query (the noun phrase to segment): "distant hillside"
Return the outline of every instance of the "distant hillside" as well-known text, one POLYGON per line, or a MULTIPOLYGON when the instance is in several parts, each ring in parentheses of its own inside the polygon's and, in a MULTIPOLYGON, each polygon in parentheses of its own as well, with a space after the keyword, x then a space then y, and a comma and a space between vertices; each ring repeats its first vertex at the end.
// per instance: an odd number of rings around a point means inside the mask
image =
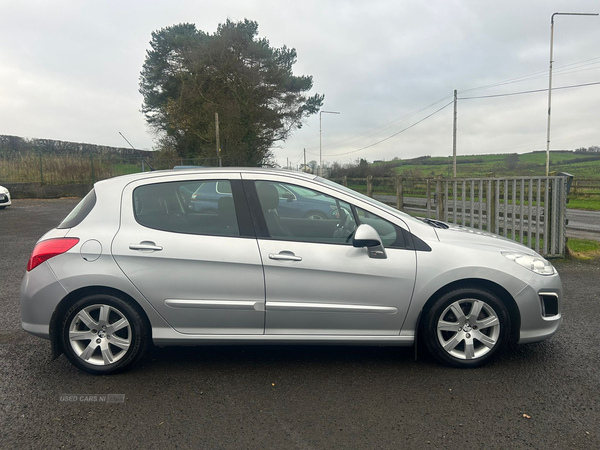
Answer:
POLYGON ((140 150, 134 150, 130 148, 105 146, 85 143, 81 143, 47 139, 28 139, 16 136, 0 135, 0 156, 15 154, 41 153, 45 155, 50 155, 54 154, 59 155, 65 154, 100 155, 114 154, 125 155, 148 156, 155 152, 140 150))
MULTIPOLYGON (((546 154, 542 150, 523 154, 502 154, 457 156, 457 177, 506 176, 536 176, 545 175, 545 168, 546 154)), ((572 151, 550 151, 550 172, 568 172, 579 178, 600 178, 600 153, 595 153, 572 151)), ((433 157, 425 156, 411 159, 382 162, 377 162, 372 165, 385 165, 400 174, 407 177, 452 176, 452 157, 433 157)))

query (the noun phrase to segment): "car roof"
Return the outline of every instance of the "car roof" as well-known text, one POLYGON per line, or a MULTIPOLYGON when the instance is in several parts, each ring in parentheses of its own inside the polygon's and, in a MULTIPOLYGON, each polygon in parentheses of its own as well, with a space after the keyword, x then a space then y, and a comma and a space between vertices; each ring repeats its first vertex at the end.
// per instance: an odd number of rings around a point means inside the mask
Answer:
POLYGON ((291 176, 297 178, 303 178, 307 180, 313 180, 318 177, 313 174, 308 174, 303 172, 279 169, 252 167, 205 167, 201 168, 194 168, 161 170, 146 172, 140 172, 116 177, 100 181, 96 185, 118 184, 125 185, 133 181, 141 179, 148 179, 169 176, 196 174, 217 173, 262 173, 272 175, 276 175, 291 176))

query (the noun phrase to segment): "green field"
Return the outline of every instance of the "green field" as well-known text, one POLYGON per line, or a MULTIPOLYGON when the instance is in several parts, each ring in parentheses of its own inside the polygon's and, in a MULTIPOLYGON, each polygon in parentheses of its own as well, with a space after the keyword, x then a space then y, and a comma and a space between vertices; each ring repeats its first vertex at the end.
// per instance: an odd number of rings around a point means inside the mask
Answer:
MULTIPOLYGON (((517 176, 545 176, 546 152, 531 152, 516 156, 512 164, 507 161, 508 154, 477 155, 457 156, 457 177, 471 177, 494 176, 498 177, 517 176)), ((551 151, 550 156, 550 172, 565 172, 573 174, 577 178, 591 178, 600 180, 600 153, 577 153, 569 151, 551 151)), ((424 157, 412 159, 374 163, 374 165, 389 165, 399 174, 412 177, 445 177, 452 176, 452 159, 448 157, 424 157)))
MULTIPOLYGON (((462 178, 497 177, 536 176, 545 176, 545 170, 546 156, 545 152, 532 152, 518 155, 500 154, 457 156, 457 177, 462 178)), ((550 156, 550 170, 552 175, 564 172, 574 175, 575 180, 581 179, 598 180, 598 187, 594 189, 579 189, 569 195, 569 207, 579 209, 600 210, 600 153, 577 153, 570 151, 551 151, 550 156)), ((411 159, 373 163, 374 166, 387 165, 394 172, 406 178, 452 177, 452 157, 422 157, 411 159)))

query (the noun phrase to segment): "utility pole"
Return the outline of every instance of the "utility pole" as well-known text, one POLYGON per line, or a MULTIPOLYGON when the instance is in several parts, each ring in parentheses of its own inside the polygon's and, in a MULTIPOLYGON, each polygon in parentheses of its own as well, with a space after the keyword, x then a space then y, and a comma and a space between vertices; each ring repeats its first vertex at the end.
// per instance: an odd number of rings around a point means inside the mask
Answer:
POLYGON ((218 112, 215 112, 215 120, 216 140, 216 148, 218 163, 220 168, 222 165, 220 154, 220 146, 219 125, 219 121, 218 112))
POLYGON ((289 164, 289 158, 286 158, 286 169, 290 170, 289 169, 290 167, 289 164))
POLYGON ((547 137, 546 154, 546 176, 549 176, 550 154, 550 135, 551 113, 551 101, 552 81, 553 59, 553 44, 554 22, 554 16, 559 15, 584 16, 598 16, 598 13, 563 13, 557 12, 551 15, 551 32, 550 53, 549 76, 548 103, 547 137))
POLYGON ((454 90, 454 103, 453 126, 453 177, 456 178, 457 174, 457 166, 456 168, 457 162, 456 142, 457 128, 457 90, 454 90))
POLYGON ((320 176, 323 176, 323 172, 322 153, 322 119, 321 117, 322 113, 335 114, 340 114, 340 112, 332 111, 325 111, 321 110, 323 111, 319 111, 319 152, 320 176))
POLYGON ((306 172, 306 151, 304 147, 303 151, 304 155, 304 172, 306 172))

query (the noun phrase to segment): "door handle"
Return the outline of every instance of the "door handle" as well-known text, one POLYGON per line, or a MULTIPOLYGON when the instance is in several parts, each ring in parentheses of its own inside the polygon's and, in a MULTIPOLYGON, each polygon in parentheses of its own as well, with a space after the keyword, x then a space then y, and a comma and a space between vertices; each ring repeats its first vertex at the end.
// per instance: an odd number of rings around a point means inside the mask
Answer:
POLYGON ((291 261, 302 261, 302 257, 296 256, 291 252, 281 252, 277 254, 273 253, 268 254, 269 258, 270 259, 274 260, 291 261))
POLYGON ((163 247, 159 246, 157 246, 154 242, 148 241, 144 241, 138 244, 131 244, 129 245, 129 249, 133 250, 146 251, 159 251, 163 249, 163 247))

